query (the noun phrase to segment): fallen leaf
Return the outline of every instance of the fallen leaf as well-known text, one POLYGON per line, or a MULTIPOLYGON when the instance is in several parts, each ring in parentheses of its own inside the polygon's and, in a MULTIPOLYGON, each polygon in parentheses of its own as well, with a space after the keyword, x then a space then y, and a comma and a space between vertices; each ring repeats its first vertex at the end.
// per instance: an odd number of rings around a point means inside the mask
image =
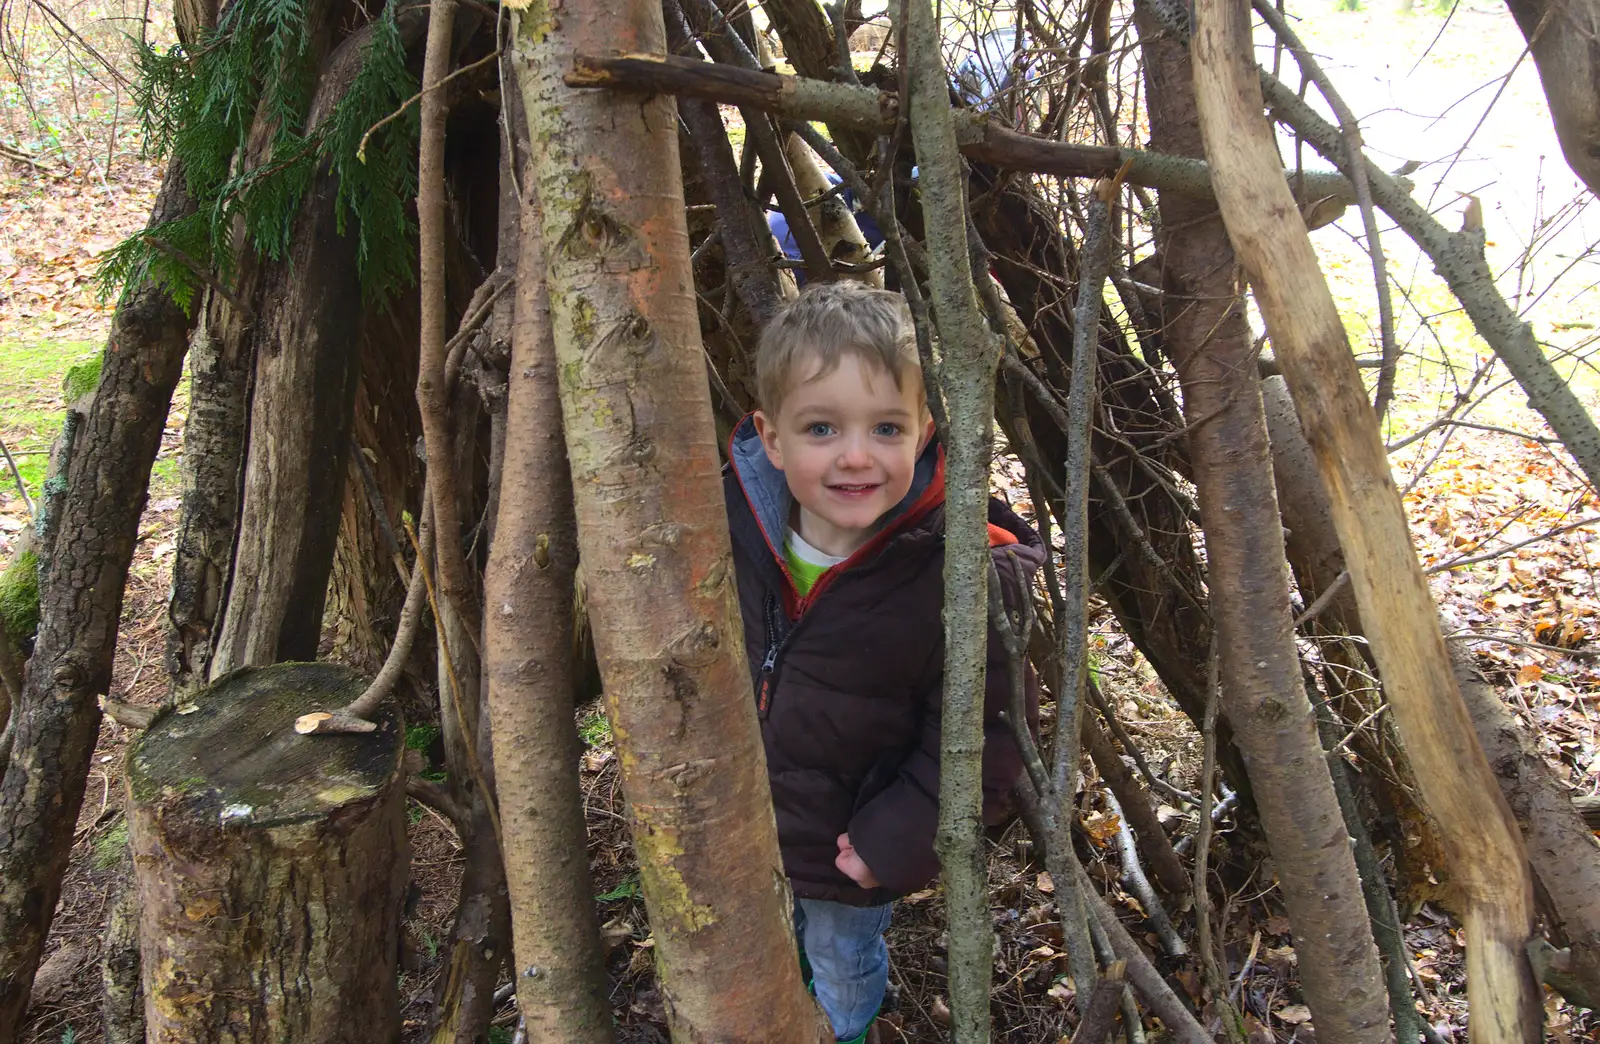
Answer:
POLYGON ((1297 1025, 1309 1021, 1312 1016, 1310 1009, 1304 1005, 1290 1005, 1278 1010, 1273 1013, 1279 1020, 1289 1025, 1297 1025))
POLYGON ((1039 892, 1046 894, 1052 894, 1054 890, 1053 880, 1048 872, 1040 872, 1037 876, 1035 882, 1035 886, 1039 892))

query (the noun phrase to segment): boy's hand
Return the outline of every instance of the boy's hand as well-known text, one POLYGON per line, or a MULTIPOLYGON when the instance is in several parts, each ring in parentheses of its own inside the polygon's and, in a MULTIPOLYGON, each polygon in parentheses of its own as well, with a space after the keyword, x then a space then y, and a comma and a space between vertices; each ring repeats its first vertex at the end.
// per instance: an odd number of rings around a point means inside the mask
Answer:
POLYGON ((879 887, 880 883, 871 870, 858 854, 850 842, 849 836, 846 832, 837 838, 839 853, 835 861, 836 867, 861 887, 869 889, 879 887))

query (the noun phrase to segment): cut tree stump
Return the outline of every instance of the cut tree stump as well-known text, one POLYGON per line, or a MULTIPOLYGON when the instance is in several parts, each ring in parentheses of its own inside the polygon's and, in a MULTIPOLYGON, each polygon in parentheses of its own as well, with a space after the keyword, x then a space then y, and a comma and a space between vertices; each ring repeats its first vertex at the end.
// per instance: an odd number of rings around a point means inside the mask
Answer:
POLYGON ((363 735, 300 736, 292 725, 303 712, 344 706, 363 691, 368 681, 350 668, 320 663, 288 663, 230 673, 193 695, 194 703, 159 718, 132 749, 126 778, 130 843, 135 865, 148 1044, 263 1044, 280 1041, 308 1044, 396 1041, 399 1035, 398 934, 408 866, 404 815, 403 730, 393 710, 376 714, 377 730, 363 735))

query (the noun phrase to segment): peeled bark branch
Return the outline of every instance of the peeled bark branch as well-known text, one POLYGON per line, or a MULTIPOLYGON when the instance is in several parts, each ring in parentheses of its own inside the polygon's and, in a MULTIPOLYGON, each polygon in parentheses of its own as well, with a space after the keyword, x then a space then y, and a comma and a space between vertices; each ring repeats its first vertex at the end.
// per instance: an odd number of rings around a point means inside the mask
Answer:
MULTIPOLYGON (((570 86, 675 94, 771 111, 795 120, 815 120, 876 133, 893 132, 901 105, 896 94, 869 88, 735 68, 728 65, 673 56, 626 54, 620 56, 578 55, 564 81, 570 86)), ((1127 148, 1077 145, 1024 135, 963 109, 952 113, 958 149, 966 157, 1002 168, 1068 177, 1095 178, 1113 176, 1128 162, 1125 180, 1135 185, 1173 189, 1209 197, 1212 173, 1205 162, 1127 148)), ((1293 174, 1313 198, 1330 197, 1347 204, 1357 201, 1353 185, 1342 175, 1312 171, 1293 174)))
MULTIPOLYGON (((1520 836, 1475 734, 1450 668, 1431 595, 1413 549, 1401 500, 1337 310, 1286 184, 1280 180, 1270 128, 1262 117, 1259 71, 1251 64, 1249 0, 1200 0, 1193 49, 1201 128, 1218 177, 1219 201, 1230 237, 1251 281, 1333 504, 1360 610, 1425 801, 1439 822, 1462 892, 1468 938, 1468 977, 1475 1038, 1487 1042, 1535 1041, 1541 1021, 1537 989, 1524 950, 1533 928, 1532 886, 1520 836)), ((1327 1030, 1318 1011, 1319 1036, 1327 1030)))

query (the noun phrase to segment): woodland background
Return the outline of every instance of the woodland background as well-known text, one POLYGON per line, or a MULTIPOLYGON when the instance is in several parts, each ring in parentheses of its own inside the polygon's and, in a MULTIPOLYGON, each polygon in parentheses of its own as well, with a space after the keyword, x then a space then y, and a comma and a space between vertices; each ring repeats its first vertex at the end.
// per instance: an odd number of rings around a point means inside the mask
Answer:
MULTIPOLYGON (((1397 292, 1397 336, 1405 350, 1384 432, 1417 547, 1445 621, 1577 796, 1600 797, 1600 504, 1487 350, 1428 263, 1402 235, 1384 239, 1397 292)), ((133 86, 139 75, 132 40, 172 41, 172 13, 159 3, 5 1, 0 7, 0 431, 19 480, 0 482, 0 566, 30 516, 18 483, 37 499, 65 404, 102 348, 113 303, 98 278, 102 256, 145 224, 165 169, 147 153, 133 86)), ((1298 0, 1288 11, 1362 120, 1367 149, 1387 168, 1416 160, 1415 195, 1448 216, 1478 201, 1500 286, 1542 340, 1560 348, 1560 366, 1593 412, 1600 403, 1595 353, 1600 210, 1561 159, 1542 90, 1511 17, 1496 4, 1416 5, 1298 0)), ((31 1043, 100 1041, 100 945, 112 892, 126 872, 120 770, 131 732, 108 719, 101 732, 65 889, 23 1039, 31 1043)), ((589 853, 620 1040, 665 1040, 664 1017, 605 717, 594 699, 578 708, 589 853)), ((1224 816, 1218 825, 1225 904, 1218 917, 1229 982, 1252 1042, 1311 1040, 1288 929, 1260 833, 1224 816)), ((1046 914, 1056 888, 1017 824, 987 847, 998 938, 997 1040, 1064 1041, 1072 1023, 1061 938, 1046 914)), ((166 612, 180 503, 179 465, 188 403, 185 378, 162 436, 123 611, 110 697, 130 705, 155 705, 166 697, 166 612)), ((437 810, 413 801, 408 817, 413 848, 402 993, 407 1039, 428 1039, 465 857, 455 829, 437 810)), ((1192 791, 1200 766, 1200 736, 1102 606, 1092 615, 1091 670, 1121 724, 1160 778, 1192 791)), ((938 888, 903 902, 891 933, 896 1026, 906 1040, 945 1040, 944 916, 938 888)), ((1413 873, 1398 884, 1423 1012, 1445 1039, 1465 1039, 1460 934, 1452 916, 1436 905, 1428 875, 1413 873)), ((1378 318, 1355 208, 1313 235, 1358 356, 1376 354, 1378 318)), ((1122 822, 1090 775, 1080 807, 1095 879, 1127 914, 1139 912, 1138 900, 1119 887, 1122 822)), ((322 652, 372 667, 370 645, 335 611, 323 625, 322 652)), ((1549 993, 1548 1030, 1553 1040, 1595 1039, 1600 1022, 1549 993)), ((1035 509, 1019 462, 1004 444, 994 460, 995 486, 1027 515, 1035 509)), ((426 753, 438 740, 425 700, 414 699, 407 743, 426 753)), ((518 1015, 506 988, 486 1039, 510 1042, 518 1015)), ((1143 143, 1148 132, 1136 95, 1118 108, 1128 140, 1143 143)), ((1178 837, 1188 810, 1163 799, 1156 810, 1178 837)), ((978 14, 960 9, 951 38, 975 32, 978 14)), ((27 602, 0 579, 0 614, 27 602)), ((724 110, 736 146, 744 133, 737 112, 724 110)))

